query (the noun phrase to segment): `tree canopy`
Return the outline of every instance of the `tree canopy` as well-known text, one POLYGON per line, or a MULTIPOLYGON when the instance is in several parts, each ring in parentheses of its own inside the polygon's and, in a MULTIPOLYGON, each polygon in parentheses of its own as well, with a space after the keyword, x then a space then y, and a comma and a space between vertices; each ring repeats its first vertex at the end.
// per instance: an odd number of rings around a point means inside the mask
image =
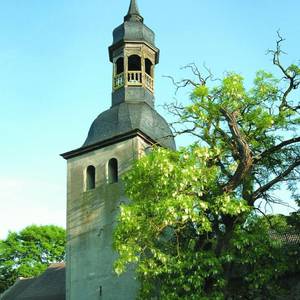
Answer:
POLYGON ((10 232, 5 240, 0 240, 0 293, 5 290, 14 283, 17 278, 22 277, 30 278, 41 274, 51 263, 64 261, 65 253, 65 229, 53 225, 41 226, 32 225, 27 227, 19 232, 10 232))
POLYGON ((189 66, 196 80, 186 79, 179 82, 173 81, 177 88, 192 86, 190 105, 170 104, 166 108, 178 119, 172 125, 174 134, 192 134, 196 140, 191 146, 175 151, 154 147, 151 153, 139 160, 124 177, 126 191, 131 202, 122 205, 119 222, 115 232, 115 247, 120 256, 114 268, 118 274, 123 273, 128 264, 135 264, 141 283, 140 299, 150 299, 156 295, 160 299, 257 299, 271 299, 282 292, 278 280, 288 272, 299 271, 299 250, 290 250, 292 246, 281 238, 271 234, 274 229, 296 230, 299 212, 288 220, 264 216, 262 203, 283 203, 289 199, 280 199, 276 191, 284 188, 290 192, 292 198, 298 199, 300 172, 299 101, 300 69, 298 65, 292 64, 286 67, 281 62, 282 51, 281 46, 283 39, 279 36, 275 50, 270 50, 274 64, 280 72, 279 78, 263 70, 258 71, 251 87, 247 89, 241 75, 230 72, 221 80, 215 81, 209 71, 206 78, 194 64, 189 66))

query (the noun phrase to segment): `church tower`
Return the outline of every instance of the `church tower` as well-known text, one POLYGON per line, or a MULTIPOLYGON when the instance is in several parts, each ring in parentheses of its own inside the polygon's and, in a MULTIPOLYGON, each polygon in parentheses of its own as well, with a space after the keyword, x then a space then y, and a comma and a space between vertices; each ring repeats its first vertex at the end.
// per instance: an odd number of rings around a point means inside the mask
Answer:
POLYGON ((175 144, 169 127, 165 120, 157 113, 154 107, 154 68, 159 60, 159 51, 155 44, 155 33, 145 25, 135 0, 131 0, 129 10, 122 24, 113 31, 113 43, 109 48, 109 58, 113 65, 112 96, 111 107, 99 115, 91 125, 87 138, 82 147, 61 155, 67 160, 67 247, 66 270, 66 300, 132 300, 136 298, 139 285, 135 278, 134 269, 119 277, 113 272, 113 265, 116 255, 112 247, 113 233, 119 211, 119 204, 127 201, 122 185, 121 177, 131 166, 133 162, 141 156, 146 148, 154 144, 169 148, 175 149, 175 144))

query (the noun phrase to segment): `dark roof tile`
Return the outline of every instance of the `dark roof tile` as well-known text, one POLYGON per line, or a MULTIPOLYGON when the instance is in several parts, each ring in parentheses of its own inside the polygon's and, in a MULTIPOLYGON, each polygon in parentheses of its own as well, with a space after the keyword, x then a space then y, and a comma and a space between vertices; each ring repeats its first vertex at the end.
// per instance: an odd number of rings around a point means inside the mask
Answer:
POLYGON ((25 279, 20 279, 9 289, 2 295, 1 300, 65 300, 65 263, 57 263, 51 265, 46 271, 39 276, 35 278, 25 279))
POLYGON ((289 231, 283 232, 278 232, 274 230, 273 230, 271 231, 270 232, 270 237, 274 240, 282 243, 286 245, 300 245, 300 233, 296 232, 289 231))
POLYGON ((88 136, 83 146, 86 147, 109 139, 118 136, 136 129, 140 130, 163 147, 174 149, 176 148, 173 136, 168 124, 163 117, 159 115, 157 111, 144 102, 139 103, 121 103, 100 114, 93 123, 89 131, 88 136))

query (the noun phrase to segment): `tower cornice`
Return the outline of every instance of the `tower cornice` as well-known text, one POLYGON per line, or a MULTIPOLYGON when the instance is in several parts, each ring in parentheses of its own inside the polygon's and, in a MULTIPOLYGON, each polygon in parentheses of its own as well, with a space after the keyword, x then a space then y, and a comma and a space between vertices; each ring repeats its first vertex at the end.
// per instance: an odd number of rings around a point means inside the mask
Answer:
POLYGON ((135 137, 139 137, 143 139, 144 141, 150 145, 153 145, 162 146, 161 144, 157 142, 139 129, 135 129, 133 130, 125 133, 103 141, 90 145, 73 150, 62 154, 61 155, 64 159, 68 159, 76 157, 86 153, 100 149, 126 140, 131 139, 135 137))
POLYGON ((119 48, 121 48, 125 46, 127 44, 136 44, 140 45, 143 44, 147 46, 151 49, 157 54, 155 57, 155 64, 158 64, 160 55, 159 56, 160 51, 157 47, 151 44, 146 41, 134 40, 128 40, 124 39, 112 45, 108 48, 109 52, 109 58, 112 63, 113 61, 113 52, 119 48))

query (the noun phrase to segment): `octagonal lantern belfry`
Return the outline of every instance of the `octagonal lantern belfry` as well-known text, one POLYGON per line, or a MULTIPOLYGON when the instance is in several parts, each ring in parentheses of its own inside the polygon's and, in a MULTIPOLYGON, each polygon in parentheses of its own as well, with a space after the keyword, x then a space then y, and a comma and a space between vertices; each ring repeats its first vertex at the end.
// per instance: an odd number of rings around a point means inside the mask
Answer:
POLYGON ((143 18, 140 14, 135 0, 131 2, 128 13, 124 18, 124 23, 115 29, 113 33, 113 43, 109 48, 110 61, 113 63, 113 105, 122 101, 135 102, 144 97, 148 104, 153 106, 154 96, 154 66, 159 62, 159 50, 155 45, 155 35, 153 31, 144 24, 143 18))

